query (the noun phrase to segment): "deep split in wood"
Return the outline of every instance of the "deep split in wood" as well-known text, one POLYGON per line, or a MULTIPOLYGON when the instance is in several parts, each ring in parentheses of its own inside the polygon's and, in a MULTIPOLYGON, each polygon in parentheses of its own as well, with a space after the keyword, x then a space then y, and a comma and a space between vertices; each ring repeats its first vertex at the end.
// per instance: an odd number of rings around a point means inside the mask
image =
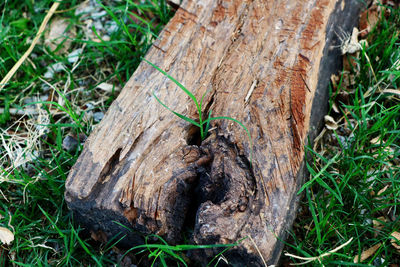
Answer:
MULTIPOLYGON (((339 67, 340 51, 337 33, 351 30, 355 24, 361 7, 360 0, 308 0, 244 1, 240 0, 222 1, 203 0, 199 1, 184 1, 146 56, 147 59, 166 71, 189 89, 198 99, 208 90, 205 100, 204 115, 211 109, 214 116, 231 116, 248 126, 253 142, 252 148, 243 129, 231 121, 225 120, 213 121, 211 135, 200 144, 195 129, 160 105, 152 95, 152 91, 171 108, 192 118, 196 118, 196 109, 188 97, 172 82, 146 63, 142 63, 109 109, 105 117, 86 141, 83 151, 69 175, 66 185, 66 199, 77 220, 94 232, 102 231, 109 237, 122 233, 128 236, 122 241, 127 247, 143 243, 143 235, 153 233, 163 237, 172 244, 182 243, 182 231, 192 228, 191 241, 196 244, 233 243, 247 236, 241 245, 224 253, 231 264, 254 266, 277 263, 284 240, 296 214, 298 198, 297 192, 304 178, 304 145, 314 137, 326 110, 329 78, 339 67), (130 231, 113 221, 119 222, 134 230, 130 231), (249 162, 251 148, 253 152, 252 167, 249 162)), ((205 250, 188 255, 201 263, 213 255, 216 251, 205 250)))

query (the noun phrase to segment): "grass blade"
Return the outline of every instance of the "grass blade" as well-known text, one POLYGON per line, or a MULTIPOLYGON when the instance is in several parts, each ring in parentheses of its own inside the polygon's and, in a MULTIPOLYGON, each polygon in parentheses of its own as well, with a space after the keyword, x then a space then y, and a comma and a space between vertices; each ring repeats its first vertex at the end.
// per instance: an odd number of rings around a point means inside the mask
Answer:
POLYGON ((327 170, 329 166, 335 162, 339 155, 340 154, 336 154, 333 158, 329 160, 329 161, 314 177, 309 181, 304 184, 298 192, 297 194, 300 194, 304 189, 308 187, 316 180, 327 170))
POLYGON ((187 89, 180 83, 174 78, 167 73, 151 62, 144 58, 143 59, 143 60, 156 69, 164 75, 173 82, 181 89, 192 99, 195 104, 200 116, 201 116, 201 110, 198 102, 195 96, 187 89))
POLYGON ((321 244, 322 237, 321 236, 321 231, 317 216, 315 209, 313 205, 313 201, 311 199, 309 190, 307 187, 306 194, 306 195, 308 202, 309 209, 311 213, 314 223, 316 231, 317 237, 319 244, 321 244))
POLYGON ((154 92, 153 91, 153 95, 160 104, 177 116, 182 119, 189 122, 194 125, 198 127, 200 127, 200 124, 193 120, 181 114, 176 112, 171 109, 166 105, 156 96, 154 92))

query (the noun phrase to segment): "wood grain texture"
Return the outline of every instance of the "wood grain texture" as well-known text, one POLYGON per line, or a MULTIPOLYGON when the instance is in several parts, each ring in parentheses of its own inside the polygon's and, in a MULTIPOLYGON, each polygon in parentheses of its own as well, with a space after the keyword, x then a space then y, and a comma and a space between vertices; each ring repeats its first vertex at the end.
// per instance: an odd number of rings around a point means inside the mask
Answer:
MULTIPOLYGON (((225 120, 213 121, 211 135, 199 146, 192 143, 194 129, 186 122, 176 117, 159 104, 153 96, 152 91, 172 109, 196 119, 196 108, 187 96, 173 83, 146 63, 142 63, 109 109, 105 117, 86 141, 83 152, 69 174, 66 184, 66 201, 80 221, 95 231, 102 230, 110 237, 121 231, 129 234, 124 243, 131 246, 141 241, 140 235, 129 233, 111 221, 116 220, 143 234, 154 233, 164 237, 173 244, 181 241, 181 233, 184 227, 193 227, 192 242, 200 244, 211 243, 232 243, 245 236, 252 237, 243 241, 242 245, 226 254, 232 263, 262 265, 264 259, 269 265, 277 262, 283 245, 276 237, 284 238, 293 221, 298 199, 297 193, 303 177, 304 145, 310 133, 312 137, 326 107, 329 76, 338 68, 339 57, 335 32, 352 29, 361 5, 357 0, 327 0, 223 1, 202 0, 198 1, 184 1, 145 58, 166 71, 187 87, 199 99, 208 90, 205 100, 204 113, 212 109, 213 116, 229 116, 243 122, 249 129, 253 142, 252 147, 245 131, 232 121, 225 120), (249 165, 251 149, 254 161, 249 165)), ((212 256, 215 252, 211 250, 191 255, 199 260, 212 256)))

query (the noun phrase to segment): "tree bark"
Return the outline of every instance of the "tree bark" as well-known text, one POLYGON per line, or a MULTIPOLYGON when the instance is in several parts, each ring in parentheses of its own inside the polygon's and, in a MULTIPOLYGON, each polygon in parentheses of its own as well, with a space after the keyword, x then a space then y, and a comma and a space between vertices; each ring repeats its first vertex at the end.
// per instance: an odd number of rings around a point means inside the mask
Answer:
MULTIPOLYGON (((229 120, 213 120, 211 133, 202 143, 198 136, 198 130, 166 109, 152 96, 152 91, 172 109, 191 118, 196 118, 196 108, 191 99, 166 77, 146 63, 142 63, 109 109, 106 115, 87 140, 82 153, 67 179, 65 198, 78 220, 94 231, 104 231, 108 237, 125 232, 124 244, 131 246, 143 242, 141 234, 158 234, 172 244, 182 242, 182 230, 193 229, 190 239, 194 244, 233 243, 246 236, 239 246, 225 254, 231 264, 254 266, 277 263, 284 240, 296 213, 299 189, 304 178, 304 145, 315 136, 327 107, 329 76, 340 67, 340 44, 336 33, 349 32, 356 23, 361 4, 359 0, 306 0, 244 1, 240 0, 222 1, 201 0, 183 2, 145 58, 160 67, 184 85, 199 99, 205 92, 203 115, 212 110, 212 116, 229 116, 242 122, 250 131, 252 144, 245 131, 236 123, 229 120), (135 230, 130 232, 113 220, 135 230)), ((216 254, 212 249, 190 254, 192 258, 202 261, 216 254)))

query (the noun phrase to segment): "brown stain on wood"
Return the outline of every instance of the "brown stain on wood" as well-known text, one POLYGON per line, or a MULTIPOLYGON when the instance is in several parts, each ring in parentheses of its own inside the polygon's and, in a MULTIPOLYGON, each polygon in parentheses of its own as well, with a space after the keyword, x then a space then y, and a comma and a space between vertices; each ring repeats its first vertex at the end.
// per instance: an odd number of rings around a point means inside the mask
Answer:
MULTIPOLYGON (((323 18, 323 11, 329 4, 329 0, 323 1, 316 1, 315 6, 312 10, 306 27, 302 32, 300 38, 300 46, 295 65, 292 67, 291 84, 291 93, 290 97, 291 113, 293 121, 291 125, 293 134, 293 149, 300 150, 304 144, 304 138, 307 131, 305 128, 305 112, 304 107, 306 104, 306 94, 310 92, 307 83, 306 85, 307 73, 309 73, 310 64, 312 63, 308 57, 303 54, 309 53, 315 45, 313 41, 319 37, 321 27, 324 23, 323 18)), ((300 160, 299 158, 296 162, 299 164, 300 160)))
POLYGON ((302 77, 307 76, 307 71, 308 63, 301 57, 297 57, 296 63, 292 70, 291 80, 290 85, 291 89, 290 94, 290 110, 292 118, 293 145, 293 148, 299 150, 301 149, 303 134, 304 136, 304 121, 305 117, 303 108, 304 108, 307 90, 302 77))
POLYGON ((225 9, 223 5, 223 1, 219 0, 218 0, 217 5, 218 6, 214 9, 211 20, 211 23, 216 26, 219 22, 223 21, 223 20, 225 17, 225 9))

